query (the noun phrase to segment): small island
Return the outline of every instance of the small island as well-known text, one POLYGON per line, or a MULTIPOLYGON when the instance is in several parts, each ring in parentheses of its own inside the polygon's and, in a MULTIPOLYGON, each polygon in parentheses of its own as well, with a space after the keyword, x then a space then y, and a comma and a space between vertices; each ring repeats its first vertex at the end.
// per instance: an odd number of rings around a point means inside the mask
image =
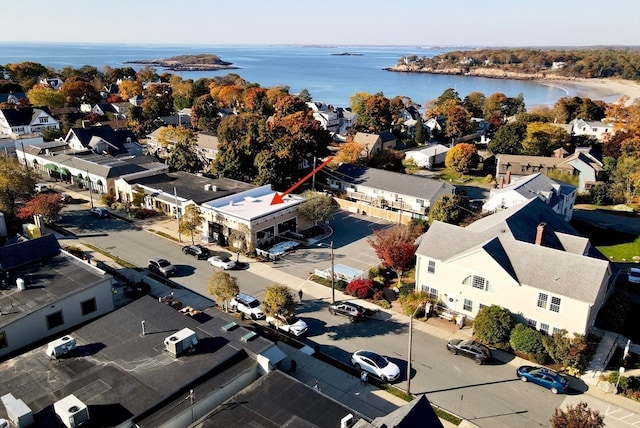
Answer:
POLYGON ((209 54, 197 54, 195 55, 180 55, 169 58, 162 59, 142 60, 126 61, 127 64, 135 64, 157 66, 173 71, 206 71, 219 70, 238 69, 239 67, 235 66, 231 63, 221 60, 217 55, 209 54))
POLYGON ((346 52, 343 52, 339 53, 334 53, 330 55, 337 56, 363 56, 363 54, 359 53, 352 53, 346 52))

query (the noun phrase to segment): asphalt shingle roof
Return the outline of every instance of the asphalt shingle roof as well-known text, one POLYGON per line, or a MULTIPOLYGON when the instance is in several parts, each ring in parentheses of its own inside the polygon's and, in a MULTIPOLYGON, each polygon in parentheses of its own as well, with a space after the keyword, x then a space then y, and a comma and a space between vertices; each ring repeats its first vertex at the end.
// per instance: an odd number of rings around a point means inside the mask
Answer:
POLYGON ((455 187, 441 180, 433 179, 428 177, 404 174, 373 168, 367 168, 349 164, 342 164, 335 171, 335 175, 344 181, 349 183, 392 192, 404 195, 408 195, 431 201, 438 198, 442 194, 453 194, 455 187))

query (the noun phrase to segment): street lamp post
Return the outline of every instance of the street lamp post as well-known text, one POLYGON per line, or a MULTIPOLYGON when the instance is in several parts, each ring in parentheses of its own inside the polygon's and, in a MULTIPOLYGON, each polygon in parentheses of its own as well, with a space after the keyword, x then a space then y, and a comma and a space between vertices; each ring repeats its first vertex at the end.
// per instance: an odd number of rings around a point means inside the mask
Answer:
POLYGON ((411 368, 412 340, 412 328, 413 318, 417 315, 418 311, 424 307, 424 303, 420 303, 416 308, 412 315, 410 316, 409 331, 408 355, 407 364, 407 385, 406 390, 408 395, 410 395, 411 368))

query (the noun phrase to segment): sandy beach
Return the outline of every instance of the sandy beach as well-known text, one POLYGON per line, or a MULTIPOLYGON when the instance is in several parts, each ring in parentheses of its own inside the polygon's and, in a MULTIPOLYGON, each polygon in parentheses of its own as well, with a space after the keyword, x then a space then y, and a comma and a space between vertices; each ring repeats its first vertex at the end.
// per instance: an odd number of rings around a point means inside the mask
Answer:
POLYGON ((626 104, 628 105, 634 102, 640 102, 640 83, 631 80, 613 79, 586 79, 564 80, 556 80, 548 79, 539 81, 540 84, 563 89, 567 92, 567 96, 572 96, 585 97, 594 100, 600 100, 609 103, 616 103, 624 96, 629 97, 626 104))

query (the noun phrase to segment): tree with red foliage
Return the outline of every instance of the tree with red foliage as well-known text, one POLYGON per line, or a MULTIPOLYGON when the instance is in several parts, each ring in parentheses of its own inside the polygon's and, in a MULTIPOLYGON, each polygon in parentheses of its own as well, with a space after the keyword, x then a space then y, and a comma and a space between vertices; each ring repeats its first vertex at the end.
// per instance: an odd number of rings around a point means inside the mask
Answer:
POLYGON ((110 104, 115 103, 119 103, 124 102, 124 99, 118 94, 112 94, 107 97, 106 102, 110 104))
POLYGON ((605 427, 604 418, 599 411, 591 410, 585 402, 581 402, 575 405, 568 405, 566 411, 556 408, 553 416, 550 421, 553 428, 600 428, 605 427))
POLYGON ((26 202, 17 212, 17 217, 23 220, 27 220, 35 215, 41 215, 48 221, 55 221, 58 217, 63 205, 60 195, 56 193, 44 193, 36 196, 32 199, 26 202))
POLYGON ((374 237, 367 240, 384 266, 395 272, 400 282, 404 270, 409 266, 413 259, 417 248, 416 239, 420 233, 419 228, 402 225, 396 225, 389 228, 372 232, 374 237))
POLYGON ((346 288, 346 293, 350 295, 361 299, 365 299, 370 297, 373 293, 373 281, 369 279, 355 279, 348 284, 346 288))

